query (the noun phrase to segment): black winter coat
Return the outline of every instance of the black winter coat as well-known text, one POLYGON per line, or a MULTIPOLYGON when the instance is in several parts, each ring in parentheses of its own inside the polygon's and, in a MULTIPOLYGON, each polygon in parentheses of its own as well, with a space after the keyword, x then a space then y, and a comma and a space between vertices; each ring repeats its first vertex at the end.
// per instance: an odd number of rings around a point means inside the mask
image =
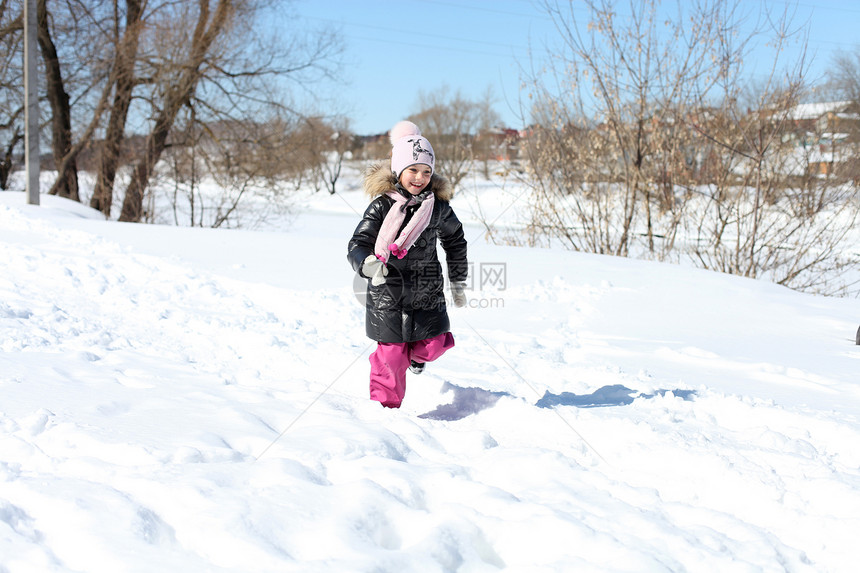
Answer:
MULTIPOLYGON (((468 275, 467 245, 462 226, 449 203, 453 193, 445 179, 434 173, 430 182, 436 199, 429 224, 402 260, 391 256, 388 262, 388 274, 384 285, 374 286, 367 280, 366 315, 366 334, 376 342, 395 343, 411 342, 427 339, 449 331, 450 324, 446 308, 442 267, 437 256, 437 237, 445 251, 449 282, 464 282, 468 275)), ((374 198, 366 210, 348 244, 348 257, 353 269, 366 279, 361 267, 366 257, 373 254, 376 238, 383 221, 395 201, 385 194, 394 189, 397 182, 385 164, 379 164, 368 172, 364 182, 365 190, 374 198)), ((407 213, 403 226, 410 220, 417 207, 407 208, 407 213)))

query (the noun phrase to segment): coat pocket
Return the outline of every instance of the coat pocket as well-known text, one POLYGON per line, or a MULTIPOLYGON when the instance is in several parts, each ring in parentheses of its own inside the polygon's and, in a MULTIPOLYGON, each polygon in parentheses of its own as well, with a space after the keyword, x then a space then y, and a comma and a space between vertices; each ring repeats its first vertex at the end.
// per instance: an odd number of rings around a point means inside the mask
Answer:
POLYGON ((368 291, 367 306, 372 309, 387 310, 398 308, 401 306, 403 295, 403 287, 401 282, 392 283, 388 283, 378 286, 370 286, 368 291))

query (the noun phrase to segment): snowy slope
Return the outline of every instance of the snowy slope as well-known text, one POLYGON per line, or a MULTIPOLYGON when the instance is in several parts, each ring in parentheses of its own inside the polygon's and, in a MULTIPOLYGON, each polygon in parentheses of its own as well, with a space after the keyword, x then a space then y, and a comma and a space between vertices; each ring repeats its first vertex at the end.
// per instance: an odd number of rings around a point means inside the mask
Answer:
POLYGON ((760 282, 662 264, 553 251, 483 245, 479 226, 469 227, 473 308, 451 310, 457 347, 419 377, 411 377, 403 409, 388 411, 366 398, 370 341, 364 337, 363 312, 354 295, 344 247, 364 205, 359 193, 321 197, 279 233, 171 228, 106 222, 82 206, 48 196, 38 208, 24 205, 23 193, 0 193, 0 572, 151 571, 855 571, 860 554, 856 536, 860 528, 860 352, 852 342, 860 317, 855 300, 816 298, 760 282))

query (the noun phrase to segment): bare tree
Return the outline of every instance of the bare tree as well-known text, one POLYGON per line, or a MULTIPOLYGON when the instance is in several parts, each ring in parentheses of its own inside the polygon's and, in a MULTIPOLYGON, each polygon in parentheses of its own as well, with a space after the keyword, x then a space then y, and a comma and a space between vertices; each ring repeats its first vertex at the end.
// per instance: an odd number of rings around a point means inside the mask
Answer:
POLYGON ((138 80, 135 75, 140 35, 143 27, 143 6, 140 0, 125 0, 125 25, 123 29, 119 24, 121 17, 118 1, 114 3, 114 20, 116 24, 112 29, 112 42, 115 47, 115 56, 111 78, 114 90, 108 123, 101 149, 101 154, 96 183, 90 202, 91 207, 103 212, 106 218, 111 214, 114 183, 120 160, 120 152, 134 88, 138 80))
POLYGON ((838 52, 833 58, 832 64, 828 70, 828 87, 839 98, 857 103, 860 103, 860 48, 854 52, 838 52))
POLYGON ((489 96, 483 100, 475 101, 468 99, 459 91, 452 94, 446 85, 435 91, 419 93, 418 104, 419 112, 409 118, 421 127, 422 132, 431 142, 437 155, 436 170, 448 180, 455 189, 472 167, 474 159, 473 142, 478 134, 499 124, 499 116, 493 111, 489 96))
POLYGON ((108 90, 105 86, 108 73, 104 44, 101 40, 101 32, 105 25, 104 13, 105 1, 87 2, 80 0, 67 0, 49 3, 37 0, 38 37, 46 81, 46 96, 51 108, 52 148, 57 177, 49 192, 80 200, 77 181, 77 161, 79 153, 90 144, 93 135, 100 125, 101 117, 107 101, 108 90))
POLYGON ((144 218, 144 197, 158 162, 168 145, 179 145, 182 139, 171 140, 170 135, 179 112, 184 107, 194 108, 189 120, 205 125, 237 120, 264 123, 282 113, 297 114, 277 91, 285 89, 275 81, 286 78, 299 82, 329 72, 331 64, 340 52, 340 43, 332 33, 310 33, 306 36, 285 37, 279 30, 279 37, 266 37, 254 29, 260 3, 247 0, 220 0, 213 2, 202 0, 193 9, 182 3, 166 5, 159 17, 160 27, 152 23, 153 31, 147 38, 147 57, 137 75, 151 79, 149 101, 152 107, 150 127, 142 157, 136 160, 125 195, 120 220, 137 221, 144 218), (273 116, 272 108, 279 110, 273 116))
POLYGON ((9 0, 0 0, 0 73, 0 135, 2 142, 0 161, 0 190, 6 190, 8 186, 8 178, 13 168, 15 149, 23 139, 23 95, 21 91, 23 86, 22 49, 23 30, 20 11, 14 12, 9 0))
POLYGON ((832 153, 841 155, 842 161, 835 162, 837 174, 860 184, 860 48, 851 53, 842 51, 835 56, 829 69, 827 86, 830 94, 836 99, 847 104, 834 111, 838 114, 834 132, 839 134, 839 139, 834 138, 829 142, 832 153))
POLYGON ((14 150, 18 143, 23 140, 23 135, 16 125, 15 129, 0 159, 0 190, 8 190, 8 179, 13 167, 14 150))
POLYGON ((320 182, 330 194, 336 193, 337 185, 343 168, 344 160, 350 157, 355 148, 353 134, 349 127, 349 121, 344 118, 336 118, 331 121, 316 119, 308 120, 308 126, 312 134, 310 149, 313 153, 315 163, 312 167, 314 179, 320 182))
MULTIPOLYGON (((51 108, 52 146, 55 164, 60 165, 72 148, 71 106, 69 95, 66 91, 59 56, 52 36, 51 27, 49 23, 50 17, 45 0, 37 0, 37 17, 38 41, 45 66, 45 73, 47 89, 47 98, 51 108)), ((74 157, 69 157, 56 182, 50 192, 79 202, 77 165, 74 157)))
MULTIPOLYGON (((290 101, 289 81, 298 87, 336 70, 341 45, 334 32, 288 31, 281 27, 263 32, 260 18, 268 8, 284 14, 285 3, 247 0, 201 0, 191 3, 174 0, 39 0, 40 36, 52 119, 54 159, 58 175, 51 192, 76 197, 77 161, 82 150, 89 148, 98 152, 98 176, 90 204, 110 217, 118 172, 124 164, 132 163, 120 217, 131 222, 153 217, 145 212, 154 199, 146 195, 151 182, 157 180, 159 163, 167 150, 175 151, 172 161, 184 155, 178 148, 203 142, 210 146, 195 153, 208 166, 221 159, 227 164, 212 173, 237 172, 237 164, 247 158, 248 163, 239 170, 268 169, 275 163, 283 174, 295 169, 306 173, 308 165, 290 166, 293 157, 273 152, 278 161, 260 161, 248 146, 261 145, 271 151, 289 148, 294 128, 285 128, 284 117, 301 118, 300 110, 290 101), (230 130, 244 139, 225 135, 224 126, 245 123, 242 129, 230 130)), ((5 156, 0 167, 4 185, 20 135, 21 96, 20 91, 20 14, 12 14, 8 0, 0 0, 0 39, 7 48, 0 61, 13 64, 0 70, 4 88, 0 94, 0 128, 5 156)), ((226 190, 225 204, 231 202, 231 192, 226 190)), ((257 174, 264 179, 271 174, 262 171, 257 174)))
POLYGON ((164 89, 160 95, 159 110, 154 122, 153 128, 146 140, 144 155, 134 167, 132 177, 126 192, 120 217, 121 221, 140 221, 143 215, 144 194, 153 170, 166 146, 167 139, 177 114, 183 106, 189 104, 203 75, 201 69, 215 41, 228 25, 231 18, 235 16, 235 8, 232 0, 218 0, 214 10, 210 11, 210 2, 201 0, 191 36, 191 43, 182 61, 178 62, 172 70, 167 70, 168 78, 162 84, 164 89))

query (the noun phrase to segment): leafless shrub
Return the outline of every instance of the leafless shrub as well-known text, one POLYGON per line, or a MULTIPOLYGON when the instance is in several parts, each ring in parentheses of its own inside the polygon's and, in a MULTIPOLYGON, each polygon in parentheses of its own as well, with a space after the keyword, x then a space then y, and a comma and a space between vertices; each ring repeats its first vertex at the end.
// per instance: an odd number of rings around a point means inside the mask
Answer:
POLYGON ((844 257, 846 235, 856 220, 858 207, 853 188, 842 177, 813 175, 798 143, 799 133, 793 115, 804 93, 805 60, 801 59, 788 69, 779 67, 779 51, 794 35, 789 12, 765 14, 749 36, 736 35, 747 17, 740 2, 721 0, 677 4, 677 11, 667 14, 656 0, 629 5, 630 13, 623 16, 611 0, 586 0, 588 23, 579 22, 571 4, 547 2, 546 7, 558 27, 562 49, 555 49, 549 75, 533 74, 531 88, 533 125, 525 147, 533 188, 531 232, 561 241, 568 249, 676 261, 687 258, 704 267, 751 277, 766 277, 789 287, 820 292, 843 292, 846 283, 832 280, 852 262, 844 257), (770 74, 753 89, 744 89, 744 62, 754 42, 767 33, 776 56, 770 74))

